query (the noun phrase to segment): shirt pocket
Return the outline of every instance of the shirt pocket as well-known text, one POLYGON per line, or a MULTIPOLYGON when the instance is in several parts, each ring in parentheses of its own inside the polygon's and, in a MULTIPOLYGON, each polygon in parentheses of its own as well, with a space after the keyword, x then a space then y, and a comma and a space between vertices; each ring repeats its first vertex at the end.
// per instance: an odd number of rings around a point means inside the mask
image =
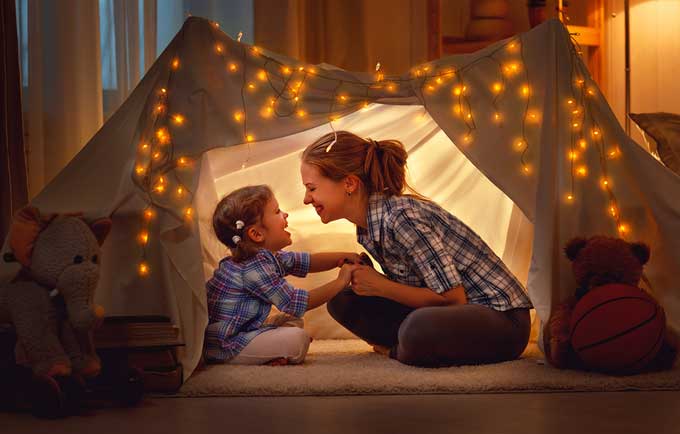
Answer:
POLYGON ((398 279, 402 280, 406 280, 410 276, 413 274, 411 267, 409 264, 398 262, 392 262, 388 264, 388 268, 391 275, 398 279))

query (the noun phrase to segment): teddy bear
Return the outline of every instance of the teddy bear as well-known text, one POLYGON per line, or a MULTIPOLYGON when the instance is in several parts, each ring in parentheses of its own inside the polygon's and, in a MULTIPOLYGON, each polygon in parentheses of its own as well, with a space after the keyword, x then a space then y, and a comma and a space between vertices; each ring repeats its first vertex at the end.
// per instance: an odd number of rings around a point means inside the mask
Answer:
MULTIPOLYGON (((637 287, 642 275, 643 266, 647 263, 650 257, 650 249, 646 244, 639 242, 630 243, 619 238, 598 235, 588 238, 577 237, 569 241, 564 248, 565 254, 572 264, 572 271, 578 286, 573 295, 557 305, 543 328, 543 342, 546 359, 552 366, 562 369, 587 369, 574 350, 570 342, 570 322, 572 312, 578 301, 592 289, 609 284, 622 284, 637 287)), ((665 339, 655 359, 646 367, 646 371, 669 369, 673 366, 677 355, 678 341, 671 329, 667 328, 665 339)))
POLYGON ((101 363, 95 351, 92 332, 103 319, 103 309, 93 303, 94 293, 98 283, 100 266, 100 248, 111 228, 111 220, 105 217, 88 224, 79 215, 41 215, 37 208, 25 207, 14 217, 8 236, 10 251, 3 256, 6 262, 18 262, 22 267, 10 283, 0 286, 0 323, 11 323, 16 335, 16 358, 20 365, 28 366, 32 372, 37 393, 36 398, 43 399, 42 409, 48 415, 58 415, 64 407, 66 389, 77 389, 73 381, 96 377, 101 369, 101 363))

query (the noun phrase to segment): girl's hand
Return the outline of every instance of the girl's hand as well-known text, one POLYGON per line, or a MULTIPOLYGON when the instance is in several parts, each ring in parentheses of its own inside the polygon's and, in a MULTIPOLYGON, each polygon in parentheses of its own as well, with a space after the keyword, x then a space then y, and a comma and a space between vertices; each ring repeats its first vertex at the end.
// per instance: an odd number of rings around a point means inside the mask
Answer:
POLYGON ((382 296, 381 288, 384 287, 388 279, 370 266, 362 265, 357 267, 352 274, 351 288, 357 295, 368 296, 382 296))
POLYGON ((337 278, 342 282, 344 287, 349 286, 352 279, 352 275, 355 270, 358 269, 359 265, 351 264, 343 264, 337 278))

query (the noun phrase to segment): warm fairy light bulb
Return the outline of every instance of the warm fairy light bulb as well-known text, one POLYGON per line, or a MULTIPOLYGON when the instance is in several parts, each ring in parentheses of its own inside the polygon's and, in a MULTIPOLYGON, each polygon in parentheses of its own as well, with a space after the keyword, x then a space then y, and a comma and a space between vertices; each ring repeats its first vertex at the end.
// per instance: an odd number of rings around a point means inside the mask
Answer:
POLYGON ((251 82, 247 84, 248 89, 251 91, 257 90, 256 89, 256 85, 255 87, 254 83, 251 82))
POLYGON ((233 116, 234 118, 237 122, 241 122, 242 121, 244 116, 242 112, 235 112, 233 116))
POLYGON ((624 235, 629 232, 629 228, 627 224, 623 223, 622 223, 618 225, 618 230, 621 235, 624 235))
POLYGON ((580 78, 576 78, 575 80, 575 84, 578 86, 582 86, 584 83, 585 82, 584 79, 580 78))
POLYGON ((298 71, 302 72, 303 70, 304 72, 304 66, 299 66, 298 69, 298 71))
POLYGON ((164 112, 165 108, 166 107, 162 104, 157 104, 154 110, 156 114, 160 114, 160 113, 164 112))
POLYGON ((142 175, 144 174, 146 170, 144 166, 138 164, 135 168, 135 173, 136 171, 137 175, 142 175))
POLYGON ((587 167, 585 166, 579 166, 576 170, 577 175, 583 177, 587 176, 587 167))
POLYGON ((574 122, 573 121, 572 126, 574 129, 578 129, 580 127, 580 123, 576 122, 574 122))
POLYGON ((159 143, 163 145, 170 143, 171 138, 169 133, 167 129, 164 127, 160 128, 156 131, 156 136, 159 143))
POLYGON ((295 102, 298 102, 299 101, 299 97, 297 96, 296 96, 293 98, 295 102))
POLYGON ((157 151, 153 153, 152 158, 155 160, 159 160, 161 158, 162 154, 161 152, 157 151))
POLYGON ((144 210, 143 215, 145 220, 148 221, 154 218, 155 214, 155 213, 152 209, 148 208, 144 210))
POLYGON ((530 89, 529 85, 526 84, 521 87, 521 93, 523 97, 528 97, 530 94, 530 89))
POLYGON ((614 159, 619 157, 621 153, 619 148, 615 146, 609 150, 607 154, 610 159, 614 159))
POLYGON ((578 153, 575 151, 569 151, 568 153, 568 157, 570 161, 575 161, 578 157, 578 153))
POLYGON ((580 114, 580 110, 577 108, 573 110, 572 111, 572 115, 576 116, 576 115, 580 114))
POLYGON ((289 75, 291 73, 291 69, 287 66, 283 66, 281 70, 284 75, 289 75))
POLYGON ((566 198, 568 202, 573 202, 574 198, 573 194, 569 193, 571 194, 567 194, 566 198))
POLYGON ((463 92, 463 87, 461 86, 455 86, 453 89, 453 94, 457 96, 460 96, 463 92))
POLYGON ((347 96, 343 95, 339 95, 338 98, 341 102, 345 102, 347 100, 347 96))
POLYGON ((141 262, 138 266, 138 272, 140 276, 145 276, 149 274, 150 269, 147 263, 145 262, 141 262))
POLYGON ((463 136, 463 143, 467 144, 471 143, 472 139, 472 135, 469 133, 468 133, 463 136))
POLYGON ((593 129, 592 131, 592 135, 595 137, 599 137, 601 133, 599 129, 593 129))
POLYGON ((143 142, 141 143, 140 144, 140 151, 144 153, 148 153, 150 149, 149 143, 143 142))
POLYGON ((522 151, 526 146, 526 141, 523 139, 519 139, 515 141, 514 146, 515 150, 520 151, 522 151))
POLYGON ((177 160, 177 162, 178 166, 183 167, 187 166, 189 163, 188 159, 185 157, 179 157, 177 160))
POLYGON ((493 115, 493 120, 496 122, 501 122, 502 120, 502 116, 499 112, 495 112, 493 115))
POLYGON ((516 42, 510 42, 512 43, 508 44, 508 47, 507 47, 509 51, 515 51, 518 45, 516 42))
POLYGON ((264 118, 270 118, 273 112, 273 108, 269 106, 264 106, 260 111, 260 115, 264 118))
POLYGON ((531 167, 527 164, 525 164, 522 166, 522 170, 523 174, 528 175, 530 175, 532 170, 531 171, 531 167))
POLYGON ((307 113, 303 110, 298 110, 297 112, 297 116, 301 118, 302 118, 306 117, 307 113))
POLYGON ((161 87, 160 92, 162 95, 166 95, 167 94, 167 90, 166 88, 162 88, 161 87))
POLYGON ((604 177, 601 180, 601 184, 603 188, 608 188, 610 185, 610 180, 608 178, 604 177))
POLYGON ((463 110, 462 111, 462 106, 459 104, 457 104, 453 106, 453 109, 454 115, 459 116, 460 116, 463 110))
POLYGON ((254 136, 250 134, 247 134, 246 136, 246 140, 247 142, 251 142, 254 141, 254 136))
POLYGON ((227 69, 231 72, 236 72, 238 69, 238 67, 236 63, 232 62, 230 62, 227 67, 227 69))
POLYGON ((472 118, 472 113, 470 112, 466 115, 466 119, 471 120, 472 118))
POLYGON ((264 70, 260 70, 257 74, 257 78, 262 81, 266 81, 267 79, 267 75, 265 71, 264 70))
POLYGON ((572 99, 568 99, 567 102, 568 105, 572 105, 576 102, 572 99))
POLYGON ((580 139, 578 143, 579 143, 579 145, 582 149, 586 149, 587 147, 587 141, 584 139, 580 139))
POLYGON ((503 87, 502 88, 502 84, 499 82, 497 82, 492 85, 492 91, 497 94, 501 92, 503 87))
POLYGON ((590 96, 594 96, 595 95, 595 91, 592 89, 588 89, 587 92, 590 96))
POLYGON ((443 79, 441 77, 437 77, 435 81, 437 84, 441 84, 443 83, 443 79))
POLYGON ((180 64, 179 58, 174 58, 172 61, 171 65, 172 69, 177 70, 179 68, 180 64))
POLYGON ((527 113, 527 117, 530 122, 538 122, 540 118, 540 116, 538 112, 532 110, 527 113))
POLYGON ((221 54, 223 52, 223 48, 222 44, 216 44, 215 47, 216 52, 221 54))
POLYGON ((165 185, 166 184, 159 183, 154 187, 154 191, 155 191, 160 194, 164 193, 166 188, 165 185))
POLYGON ((213 20, 212 24, 215 28, 219 28, 219 23, 214 21, 213 20))
POLYGON ((363 110, 367 110, 369 107, 369 103, 368 101, 364 101, 361 106, 362 111, 363 110))
POLYGON ((146 245, 148 242, 149 238, 149 234, 147 231, 143 231, 139 233, 138 239, 141 244, 146 245))
POLYGON ((184 195, 185 191, 184 187, 180 186, 176 188, 176 193, 178 197, 182 197, 184 195))
POLYGON ((187 219, 191 219, 193 215, 193 209, 190 207, 186 207, 188 208, 185 208, 183 213, 185 218, 187 219))
POLYGON ((506 64, 503 68, 504 73, 507 75, 513 75, 517 73, 518 72, 520 68, 519 64, 515 62, 511 62, 511 63, 506 64))
POLYGON ((436 90, 435 86, 431 85, 427 85, 426 89, 427 89, 428 92, 434 92, 436 90))
POLYGON ((617 209, 615 205, 610 205, 609 210, 608 210, 610 215, 613 217, 616 217, 618 213, 617 209))
POLYGON ((394 92, 396 88, 395 87, 393 84, 389 84, 387 87, 387 90, 390 92, 394 92))
POLYGON ((172 116, 172 121, 178 126, 183 124, 185 120, 184 116, 180 114, 176 114, 172 116))
POLYGON ((253 46, 251 49, 254 54, 256 55, 260 54, 261 50, 257 46, 253 46))

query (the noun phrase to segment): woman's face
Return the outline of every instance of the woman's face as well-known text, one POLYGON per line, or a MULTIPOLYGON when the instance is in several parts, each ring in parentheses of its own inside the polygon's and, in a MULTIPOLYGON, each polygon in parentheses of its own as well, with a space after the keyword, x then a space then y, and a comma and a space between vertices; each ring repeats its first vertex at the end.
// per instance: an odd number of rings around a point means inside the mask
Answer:
POLYGON ((334 181, 329 178, 322 175, 317 166, 302 162, 301 167, 301 171, 302 181, 306 189, 304 199, 304 205, 312 204, 321 220, 324 224, 339 219, 346 218, 347 192, 345 184, 341 181, 334 181))

